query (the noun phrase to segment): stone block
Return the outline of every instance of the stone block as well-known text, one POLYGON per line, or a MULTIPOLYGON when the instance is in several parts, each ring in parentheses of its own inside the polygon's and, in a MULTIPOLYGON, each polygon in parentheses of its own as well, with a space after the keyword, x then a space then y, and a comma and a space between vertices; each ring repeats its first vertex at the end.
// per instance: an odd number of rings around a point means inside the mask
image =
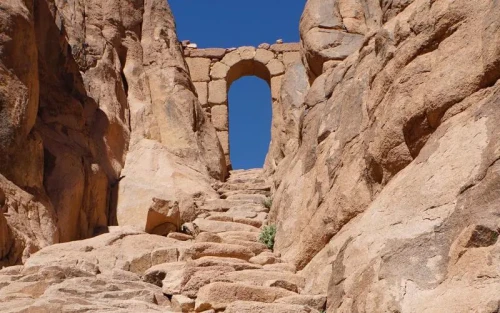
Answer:
POLYGON ((256 54, 256 50, 255 47, 239 47, 238 50, 242 60, 250 60, 254 58, 256 54))
POLYGON ((225 55, 223 59, 222 58, 222 62, 230 67, 241 61, 241 57, 239 52, 240 51, 236 50, 225 55))
POLYGON ((210 104, 223 104, 227 102, 227 85, 226 81, 221 79, 222 80, 217 80, 209 82, 208 86, 209 92, 209 98, 208 100, 210 104))
POLYGON ((202 58, 186 58, 186 60, 191 76, 192 81, 195 82, 207 82, 210 80, 209 73, 211 61, 210 59, 202 58))
POLYGON ((275 56, 273 52, 268 50, 262 49, 257 49, 256 54, 254 59, 259 62, 263 64, 265 64, 269 63, 270 60, 274 59, 275 56))
POLYGON ((212 79, 225 79, 230 68, 229 67, 229 66, 221 62, 218 62, 213 65, 211 70, 210 75, 212 79))
POLYGON ((218 132, 219 131, 227 131, 228 129, 228 107, 225 105, 216 105, 211 108, 211 119, 212 123, 218 132))

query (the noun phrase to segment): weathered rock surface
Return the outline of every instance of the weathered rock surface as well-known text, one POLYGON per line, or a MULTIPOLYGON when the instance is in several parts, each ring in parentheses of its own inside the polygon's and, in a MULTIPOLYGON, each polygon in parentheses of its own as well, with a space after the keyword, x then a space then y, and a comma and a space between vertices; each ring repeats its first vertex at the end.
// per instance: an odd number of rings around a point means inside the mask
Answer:
POLYGON ((17 312, 70 312, 76 310, 99 312, 171 312, 169 299, 163 295, 160 288, 148 283, 133 281, 129 278, 124 280, 105 274, 98 274, 69 267, 52 266, 41 268, 21 267, 14 271, 7 269, 0 272, 0 301, 2 305, 2 312, 12 313, 17 312))
POLYGON ((214 128, 205 117, 197 98, 177 39, 172 15, 165 1, 151 0, 139 2, 114 0, 103 3, 94 0, 85 2, 43 0, 39 1, 5 0, 0 5, 0 104, 0 172, 7 181, 2 180, 0 188, 6 188, 6 218, 12 235, 3 237, 1 263, 19 263, 32 253, 49 244, 87 238, 103 232, 108 225, 141 223, 144 228, 149 206, 154 197, 174 201, 188 197, 215 198, 216 194, 210 186, 211 178, 222 179, 226 176, 225 159, 214 128), (12 249, 3 251, 8 244, 12 249))
POLYGON ((270 172, 274 171, 280 162, 287 156, 294 155, 301 144, 301 132, 303 117, 306 107, 304 103, 307 92, 309 88, 309 80, 305 66, 301 62, 297 61, 288 66, 282 80, 280 94, 280 98, 273 104, 273 116, 271 134, 272 139, 265 163, 265 168, 270 172))
MULTIPOLYGON (((8 312, 68 312, 75 309, 102 312, 186 312, 220 310, 230 304, 229 310, 236 310, 262 312, 269 310, 280 312, 317 312, 315 308, 323 305, 314 300, 315 296, 298 296, 305 286, 305 279, 295 272, 295 267, 291 264, 282 263, 280 267, 272 267, 265 269, 262 265, 249 262, 257 252, 267 260, 271 258, 273 262, 279 262, 279 256, 269 251, 266 246, 256 241, 258 232, 233 231, 207 232, 193 224, 194 236, 174 232, 165 237, 146 233, 142 228, 126 227, 108 227, 109 232, 90 239, 53 245, 40 250, 29 258, 24 266, 11 267, 0 271, 0 300, 8 306, 8 312), (281 298, 288 298, 285 302, 274 302, 281 298), (237 304, 243 301, 253 302, 243 302, 241 309, 237 304)), ((149 211, 157 215, 150 216, 147 230, 158 229, 153 222, 174 225, 180 220, 179 202, 155 199, 149 211)), ((261 177, 263 171, 235 171, 227 184, 221 184, 217 193, 221 195, 230 183, 233 191, 243 191, 259 182, 263 190, 269 190, 269 185, 261 177)), ((261 207, 251 199, 229 203, 228 211, 238 207, 240 213, 248 215, 260 211, 261 207)), ((199 222, 219 213, 203 209, 204 202, 200 201, 197 212, 200 216, 194 220, 199 222)), ((259 219, 258 214, 254 214, 252 219, 259 219)), ((211 201, 205 205, 213 206, 211 201)))
POLYGON ((300 23, 301 45, 281 43, 232 49, 196 49, 194 44, 178 42, 171 12, 163 0, 61 1, 4 0, 0 4, 0 266, 23 264, 0 269, 0 310, 7 312, 288 312, 497 312, 500 308, 499 240, 500 174, 500 5, 499 1, 433 0, 308 0, 300 23), (273 107, 272 140, 264 169, 233 171, 225 182, 229 163, 227 86, 243 75, 257 75, 271 84, 273 107), (262 225, 277 224, 274 252, 257 241, 262 225))
POLYGON ((363 46, 365 36, 379 30, 383 24, 409 6, 414 0, 402 0, 380 1, 364 0, 360 1, 350 0, 308 0, 305 7, 300 23, 300 29, 302 41, 302 55, 304 63, 308 68, 310 77, 315 78, 322 74, 325 62, 343 60, 363 46))
POLYGON ((280 288, 260 287, 243 284, 228 283, 222 282, 216 282, 201 288, 196 299, 196 311, 202 311, 212 309, 219 310, 224 309, 231 303, 238 300, 247 301, 253 301, 267 303, 271 303, 277 299, 287 296, 293 295, 294 293, 280 288))
POLYGON ((74 266, 91 270, 97 273, 102 273, 116 269, 126 270, 134 273, 141 274, 152 266, 168 262, 177 262, 180 256, 185 250, 189 248, 189 243, 159 236, 151 235, 137 231, 125 229, 118 229, 113 232, 86 240, 54 245, 47 247, 27 260, 26 267, 43 266, 74 266))
POLYGON ((305 306, 295 305, 286 304, 266 303, 247 301, 236 301, 227 306, 225 313, 265 313, 269 312, 278 313, 317 313, 320 312, 305 306))
POLYGON ((328 295, 327 312, 458 312, 498 310, 498 268, 494 269, 498 255, 498 218, 495 207, 499 205, 498 160, 500 156, 498 115, 500 66, 498 3, 489 1, 391 1, 321 1, 309 0, 301 24, 304 56, 313 82, 305 98, 306 105, 299 149, 279 162, 274 175, 274 194, 270 220, 278 225, 276 247, 283 261, 295 263, 307 281, 304 292, 328 295), (350 33, 364 37, 355 47, 350 44, 358 41, 342 42, 350 33), (323 71, 321 64, 326 60, 344 60, 323 71))

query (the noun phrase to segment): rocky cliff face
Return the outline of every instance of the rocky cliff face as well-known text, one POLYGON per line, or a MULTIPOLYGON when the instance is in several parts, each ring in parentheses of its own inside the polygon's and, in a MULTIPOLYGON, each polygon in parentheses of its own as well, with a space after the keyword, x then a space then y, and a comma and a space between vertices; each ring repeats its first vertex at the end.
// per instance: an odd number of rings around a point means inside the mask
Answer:
POLYGON ((196 97, 177 39, 172 15, 164 1, 53 1, 49 0, 35 1, 10 0, 0 3, 0 65, 2 80, 0 86, 0 143, 2 152, 0 156, 1 187, 6 198, 3 210, 8 228, 3 228, 11 237, 2 237, 1 260, 8 264, 17 263, 41 247, 55 243, 87 238, 100 232, 120 219, 123 225, 142 222, 153 197, 174 198, 194 194, 202 195, 215 193, 210 187, 210 178, 222 179, 225 175, 225 162, 213 127, 206 122, 196 97))
POLYGON ((307 277, 317 277, 310 281, 309 291, 328 292, 328 312, 459 312, 476 311, 493 312, 498 309, 498 271, 499 189, 498 162, 500 155, 498 118, 500 65, 500 38, 499 3, 494 1, 317 1, 309 0, 301 22, 303 56, 312 84, 305 98, 300 147, 282 161, 276 172, 272 219, 278 224, 277 247, 285 260, 294 262, 307 277))

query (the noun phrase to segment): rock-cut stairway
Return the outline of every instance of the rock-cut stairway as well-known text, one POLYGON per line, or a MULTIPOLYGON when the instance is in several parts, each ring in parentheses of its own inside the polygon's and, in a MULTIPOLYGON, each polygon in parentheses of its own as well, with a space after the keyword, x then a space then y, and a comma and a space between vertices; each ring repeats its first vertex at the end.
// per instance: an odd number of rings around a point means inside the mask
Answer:
POLYGON ((269 210, 263 202, 270 197, 270 186, 263 177, 261 169, 231 171, 227 182, 215 186, 221 198, 209 201, 202 206, 198 217, 189 228, 194 234, 193 243, 185 257, 186 261, 162 264, 153 267, 147 271, 145 277, 158 275, 159 272, 165 274, 161 284, 164 293, 172 295, 172 303, 177 312, 217 312, 238 313, 281 312, 285 313, 318 312, 324 310, 325 296, 302 295, 301 291, 305 284, 305 278, 296 273, 295 265, 282 262, 280 255, 270 250, 258 240, 262 227, 266 225, 269 210))
POLYGON ((325 296, 304 294, 306 280, 293 265, 282 261, 279 254, 270 250, 258 240, 262 227, 266 225, 269 210, 263 203, 270 195, 270 187, 261 169, 232 171, 227 182, 214 185, 221 197, 197 203, 195 221, 183 225, 183 232, 172 232, 165 236, 152 235, 129 227, 110 227, 108 233, 93 238, 49 246, 32 255, 24 265, 10 267, 0 270, 0 313, 26 313, 109 312, 120 313, 139 312, 146 313, 167 312, 288 313, 317 313, 324 310, 325 296))

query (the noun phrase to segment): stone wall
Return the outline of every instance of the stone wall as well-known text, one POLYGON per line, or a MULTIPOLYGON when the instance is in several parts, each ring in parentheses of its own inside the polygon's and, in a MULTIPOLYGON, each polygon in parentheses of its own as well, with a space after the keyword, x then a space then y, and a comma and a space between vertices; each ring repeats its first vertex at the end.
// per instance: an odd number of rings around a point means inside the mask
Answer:
POLYGON ((273 106, 273 119, 275 115, 275 103, 279 99, 282 80, 287 66, 300 59, 300 43, 278 43, 273 45, 262 44, 257 48, 248 46, 244 47, 227 49, 221 48, 213 48, 201 49, 185 48, 184 53, 198 96, 199 101, 215 127, 226 158, 226 162, 230 168, 229 128, 228 115, 228 91, 233 82, 244 76, 256 76, 267 82, 270 86, 273 106))

